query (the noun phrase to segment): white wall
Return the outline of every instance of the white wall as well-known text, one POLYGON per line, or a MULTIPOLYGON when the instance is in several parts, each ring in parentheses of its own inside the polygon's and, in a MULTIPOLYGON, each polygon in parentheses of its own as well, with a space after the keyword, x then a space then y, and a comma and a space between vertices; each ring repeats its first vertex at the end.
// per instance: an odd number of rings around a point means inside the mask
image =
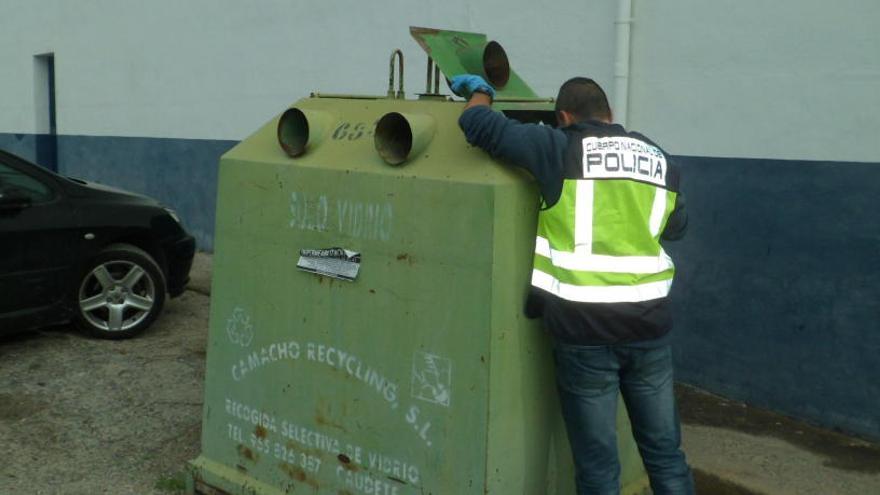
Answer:
MULTIPOLYGON (((588 75, 601 82, 613 100, 614 21, 617 10, 616 0, 561 0, 546 4, 525 0, 444 1, 387 0, 383 2, 267 0, 148 0, 0 0, 0 133, 36 133, 33 55, 55 52, 58 132, 62 134, 220 139, 241 139, 290 103, 312 91, 381 94, 386 90, 388 56, 392 48, 403 48, 407 64, 406 87, 410 94, 423 89, 425 56, 409 34, 408 26, 415 25, 484 32, 504 45, 516 71, 542 95, 554 96, 560 83, 572 75, 588 75)), ((656 139, 673 154, 848 161, 880 161, 880 28, 880 0, 777 0, 773 3, 756 0, 635 0, 628 125, 656 139)))
POLYGON ((244 2, 239 0, 79 0, 0 0, 0 61, 5 71, 0 83, 0 132, 35 132, 33 55, 55 52, 58 132, 62 134, 222 139, 241 139, 294 101, 314 91, 343 93, 384 94, 387 86, 388 59, 392 48, 403 48, 407 66, 406 88, 409 94, 423 91, 426 57, 407 31, 410 25, 484 32, 504 46, 514 68, 540 93, 554 97, 561 81, 575 74, 590 73, 610 86, 613 46, 595 42, 596 37, 612 40, 614 0, 563 0, 545 9, 525 0, 455 1, 436 2, 399 0, 382 2, 265 0, 244 2))
POLYGON ((880 21, 880 3, 876 0, 777 0, 770 2, 758 0, 638 0, 634 11, 630 125, 659 140, 671 153, 712 156, 880 162, 880 21))

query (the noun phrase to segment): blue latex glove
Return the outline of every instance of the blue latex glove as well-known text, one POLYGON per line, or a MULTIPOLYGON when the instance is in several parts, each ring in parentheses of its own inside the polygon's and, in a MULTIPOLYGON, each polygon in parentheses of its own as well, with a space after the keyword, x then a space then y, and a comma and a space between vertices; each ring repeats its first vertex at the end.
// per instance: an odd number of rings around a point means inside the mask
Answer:
POLYGON ((493 99, 495 98, 495 90, 481 77, 477 75, 467 74, 461 74, 453 77, 450 83, 450 88, 452 92, 458 96, 469 99, 474 92, 481 92, 487 94, 493 99))

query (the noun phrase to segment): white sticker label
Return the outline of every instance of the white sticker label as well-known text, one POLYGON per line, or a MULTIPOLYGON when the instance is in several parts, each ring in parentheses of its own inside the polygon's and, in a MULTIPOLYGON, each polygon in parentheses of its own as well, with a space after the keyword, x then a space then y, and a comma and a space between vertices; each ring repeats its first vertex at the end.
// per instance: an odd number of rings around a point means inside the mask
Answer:
POLYGON ((361 258, 360 253, 340 248, 328 248, 326 249, 303 249, 299 251, 300 257, 297 264, 297 268, 304 271, 352 282, 357 276, 359 271, 361 258))

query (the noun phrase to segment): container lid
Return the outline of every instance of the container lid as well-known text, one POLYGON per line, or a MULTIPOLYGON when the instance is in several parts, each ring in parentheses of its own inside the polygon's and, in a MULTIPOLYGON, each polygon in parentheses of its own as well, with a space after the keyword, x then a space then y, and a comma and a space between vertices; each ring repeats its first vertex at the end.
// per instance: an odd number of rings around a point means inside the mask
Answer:
POLYGON ((437 65, 447 79, 462 74, 476 74, 483 77, 496 89, 496 98, 537 98, 537 94, 511 69, 506 53, 499 43, 487 40, 486 34, 418 27, 410 27, 410 33, 437 65))

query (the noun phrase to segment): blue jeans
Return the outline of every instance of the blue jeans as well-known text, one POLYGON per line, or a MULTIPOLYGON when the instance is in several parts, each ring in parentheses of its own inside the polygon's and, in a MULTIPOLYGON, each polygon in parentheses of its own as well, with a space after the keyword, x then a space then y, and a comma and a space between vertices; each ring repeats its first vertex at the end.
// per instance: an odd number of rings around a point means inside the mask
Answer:
POLYGON ((594 495, 619 494, 620 467, 617 453, 616 418, 619 391, 622 395, 629 414, 633 432, 655 495, 692 495, 694 491, 692 476, 680 446, 680 425, 674 398, 671 348, 668 344, 651 348, 635 345, 587 346, 569 345, 556 342, 554 350, 559 396, 575 463, 577 491, 578 495, 594 495))

